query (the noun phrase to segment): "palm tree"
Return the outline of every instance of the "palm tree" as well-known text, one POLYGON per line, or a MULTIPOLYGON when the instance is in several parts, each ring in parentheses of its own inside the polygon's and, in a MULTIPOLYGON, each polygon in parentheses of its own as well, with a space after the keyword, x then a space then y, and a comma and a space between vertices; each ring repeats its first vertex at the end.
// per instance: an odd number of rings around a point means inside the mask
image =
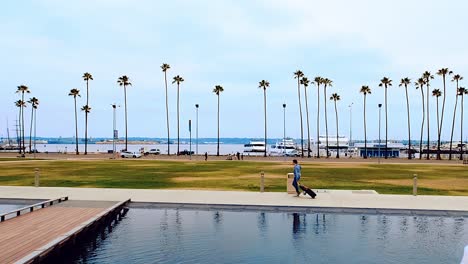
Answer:
MULTIPOLYGON (((85 72, 82 77, 83 79, 86 83, 86 92, 87 90, 86 97, 86 106, 89 106, 89 81, 92 80, 93 80, 93 78, 91 74, 87 72, 85 72)), ((85 111, 85 150, 84 155, 87 155, 87 146, 88 138, 87 134, 88 130, 88 117, 89 111, 85 111)))
POLYGON ((214 92, 217 96, 218 102, 217 121, 218 122, 217 133, 217 156, 219 156, 219 151, 220 133, 219 125, 220 121, 219 117, 220 109, 220 93, 224 91, 223 87, 217 84, 213 90, 213 94, 214 92))
POLYGON ((304 156, 303 145, 303 128, 302 109, 301 105, 300 88, 300 81, 303 76, 304 78, 304 75, 302 71, 298 70, 295 72, 294 73, 294 78, 297 79, 298 91, 299 108, 300 120, 300 124, 301 142, 301 155, 302 159, 304 156))
POLYGON ((336 122, 337 144, 337 151, 336 158, 339 158, 339 133, 338 120, 337 105, 337 101, 341 100, 340 99, 340 97, 337 93, 333 93, 331 97, 329 99, 334 101, 335 111, 336 118, 336 122))
MULTIPOLYGON (((26 107, 26 103, 22 100, 17 100, 19 101, 15 101, 15 105, 19 108, 19 118, 20 120, 23 112, 23 108, 26 107)), ((22 144, 21 134, 22 126, 20 121, 20 125, 19 129, 20 131, 18 143, 19 148, 19 152, 21 155, 22 150, 22 146, 23 148, 24 144, 22 144)))
POLYGON ((371 94, 371 89, 367 86, 362 86, 360 90, 360 94, 361 92, 364 96, 364 125, 365 145, 365 150, 364 159, 367 159, 367 142, 366 125, 366 96, 369 94, 371 94))
MULTIPOLYGON (((436 97, 436 101, 437 117, 437 128, 441 127, 440 126, 439 119, 439 97, 442 96, 442 92, 438 89, 434 89, 432 92, 432 96, 436 97)), ((438 146, 437 153, 437 159, 439 160, 441 159, 440 154, 440 149, 438 146)))
POLYGON ((263 80, 259 82, 259 88, 263 89, 264 93, 264 121, 265 119, 264 126, 265 137, 264 138, 265 142, 265 146, 264 157, 268 156, 267 155, 267 119, 266 100, 266 89, 269 88, 270 83, 268 81, 264 80, 263 80))
POLYGON ((409 84, 410 86, 411 82, 411 78, 410 80, 407 76, 406 78, 402 78, 399 85, 400 87, 403 86, 405 87, 406 98, 407 108, 407 113, 408 131, 408 159, 410 159, 412 158, 411 149, 411 138, 410 119, 409 104, 408 89, 407 89, 409 84))
POLYGON ((29 152, 32 153, 32 132, 34 116, 34 111, 36 110, 39 103, 39 100, 35 97, 33 97, 27 102, 31 104, 31 119, 30 130, 29 137, 30 135, 29 142, 29 152))
POLYGON ((82 96, 78 93, 80 92, 78 89, 74 88, 72 89, 71 89, 68 95, 71 96, 73 96, 74 100, 75 116, 75 128, 76 132, 75 136, 76 140, 76 155, 79 155, 78 142, 78 134, 77 113, 77 109, 76 96, 80 97, 82 96))
POLYGON ((22 98, 21 101, 23 101, 24 105, 24 106, 20 108, 21 114, 21 128, 22 136, 21 134, 22 139, 21 141, 22 143, 23 156, 25 153, 25 143, 24 126, 25 128, 24 121, 24 112, 23 107, 26 107, 26 105, 24 101, 24 93, 30 93, 30 91, 28 87, 24 85, 21 85, 17 87, 17 89, 16 93, 20 93, 22 94, 22 98))
POLYGON ((442 131, 444 116, 445 109, 446 93, 446 76, 451 74, 454 73, 447 68, 442 68, 438 70, 437 75, 442 76, 443 80, 443 95, 442 110, 441 115, 440 124, 438 128, 438 149, 437 147, 438 152, 437 159, 442 159, 440 158, 441 136, 442 131))
POLYGON ((419 154, 420 152, 419 159, 422 159, 422 144, 424 128, 425 116, 425 110, 424 93, 424 89, 425 81, 423 78, 419 78, 415 84, 416 89, 420 89, 422 98, 422 119, 420 135, 420 147, 419 154))
POLYGON ((318 85, 317 86, 317 137, 316 141, 317 149, 317 158, 320 158, 319 145, 319 132, 320 110, 320 84, 322 84, 324 83, 324 79, 322 77, 318 76, 314 78, 314 84, 318 85))
POLYGON ((384 87, 385 89, 385 110, 386 128, 385 153, 385 159, 389 158, 388 157, 388 114, 387 107, 388 109, 387 98, 387 90, 388 86, 392 86, 392 80, 387 77, 383 77, 380 82, 379 87, 384 87))
POLYGON ((179 154, 180 148, 179 150, 180 144, 180 132, 179 134, 180 129, 179 112, 179 94, 180 82, 181 84, 184 80, 181 76, 177 75, 178 76, 173 77, 173 82, 171 83, 177 83, 177 139, 178 137, 177 144, 177 155, 179 154))
POLYGON ((167 136, 168 151, 168 155, 170 155, 170 136, 169 123, 168 104, 168 99, 167 80, 167 70, 170 69, 170 65, 165 63, 163 63, 161 67, 161 68, 164 73, 165 86, 166 104, 166 110, 167 136))
POLYGON ((120 77, 119 76, 117 83, 120 85, 118 86, 123 86, 124 90, 125 116, 125 150, 128 150, 128 133, 127 114, 127 102, 126 87, 132 85, 128 76, 124 75, 120 77))
POLYGON ((452 81, 455 81, 456 83, 456 99, 455 104, 453 117, 451 134, 449 150, 449 160, 453 159, 452 158, 452 146, 454 129, 456 116, 456 112, 458 100, 459 82, 459 81, 463 80, 463 77, 461 75, 457 74, 455 76, 454 74, 452 81))
POLYGON ((91 111, 91 107, 87 106, 89 105, 85 105, 80 109, 85 112, 85 114, 90 112, 91 111))
POLYGON ((461 127, 460 140, 461 138, 460 143, 461 143, 460 148, 461 148, 460 155, 460 160, 463 160, 463 145, 464 147, 463 140, 463 117, 464 99, 464 95, 467 94, 468 96, 468 89, 467 89, 463 87, 458 88, 459 96, 461 96, 461 124, 460 129, 461 127))
POLYGON ((326 94, 327 87, 332 87, 332 80, 325 78, 322 83, 324 84, 324 101, 325 115, 325 119, 326 137, 326 147, 327 159, 329 156, 329 149, 328 132, 328 128, 327 109, 327 102, 326 97, 327 99, 327 92, 326 94))
POLYGON ((430 138, 430 126, 429 103, 430 84, 430 80, 434 78, 434 77, 429 71, 425 71, 422 76, 425 81, 427 89, 426 97, 426 101, 427 121, 427 147, 428 153, 427 151, 426 159, 429 160, 430 138))
POLYGON ((311 152, 310 143, 310 135, 309 116, 308 105, 307 92, 307 88, 310 82, 307 77, 302 77, 301 81, 299 82, 304 86, 304 90, 306 109, 306 120, 307 126, 308 142, 307 147, 308 145, 308 156, 306 157, 310 158, 311 157, 310 152, 311 152))

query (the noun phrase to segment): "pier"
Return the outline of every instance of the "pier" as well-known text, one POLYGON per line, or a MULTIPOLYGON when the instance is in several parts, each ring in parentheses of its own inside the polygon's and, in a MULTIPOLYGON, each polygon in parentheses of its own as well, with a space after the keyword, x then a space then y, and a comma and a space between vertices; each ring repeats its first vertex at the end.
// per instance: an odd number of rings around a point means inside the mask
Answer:
POLYGON ((45 201, 40 203, 18 209, 8 213, 0 215, 1 220, 0 225, 0 263, 39 263, 49 257, 57 254, 65 247, 74 245, 81 236, 106 226, 125 215, 128 210, 126 206, 130 201, 130 199, 119 202, 68 200, 68 197, 45 201))

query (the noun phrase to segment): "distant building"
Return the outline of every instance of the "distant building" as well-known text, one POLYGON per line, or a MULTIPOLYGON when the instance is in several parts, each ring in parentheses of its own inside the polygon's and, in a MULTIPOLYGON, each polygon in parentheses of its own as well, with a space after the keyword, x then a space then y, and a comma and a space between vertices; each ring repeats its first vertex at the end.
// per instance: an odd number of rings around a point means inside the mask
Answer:
MULTIPOLYGON (((370 143, 367 143, 367 157, 385 157, 387 152, 387 156, 390 157, 399 158, 402 150, 408 149, 407 148, 407 146, 406 146, 401 143, 397 143, 389 142, 387 145, 388 149, 385 149, 385 143, 372 142, 368 142, 370 143)), ((358 151, 360 157, 362 157, 366 156, 366 151, 365 144, 363 143, 355 143, 354 146, 358 151)))

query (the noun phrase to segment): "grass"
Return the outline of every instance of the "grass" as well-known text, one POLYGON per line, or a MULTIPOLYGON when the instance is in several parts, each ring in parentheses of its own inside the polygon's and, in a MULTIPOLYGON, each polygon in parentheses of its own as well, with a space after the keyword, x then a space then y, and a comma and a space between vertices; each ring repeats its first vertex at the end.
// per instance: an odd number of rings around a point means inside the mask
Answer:
MULTIPOLYGON (((131 160, 102 160, 84 161, 46 160, 40 161, 29 160, 13 162, 0 162, 0 185, 21 186, 34 186, 34 168, 40 168, 40 186, 63 187, 141 188, 150 189, 203 189, 259 191, 259 176, 261 171, 265 171, 265 191, 285 191, 285 175, 292 170, 291 165, 280 162, 228 161, 193 162, 181 161, 131 160)), ((468 178, 467 167, 462 165, 394 164, 323 163, 303 163, 302 168, 302 182, 314 188, 335 189, 373 189, 380 193, 397 194, 412 194, 412 174, 418 174, 419 180, 419 193, 435 195, 468 195, 468 178)))

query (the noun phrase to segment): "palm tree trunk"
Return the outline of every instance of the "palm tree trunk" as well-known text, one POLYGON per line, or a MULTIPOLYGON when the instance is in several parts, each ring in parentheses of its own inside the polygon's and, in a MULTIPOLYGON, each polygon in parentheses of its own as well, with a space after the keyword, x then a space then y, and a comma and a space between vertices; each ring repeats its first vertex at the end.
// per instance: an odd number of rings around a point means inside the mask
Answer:
POLYGON ((386 134, 385 139, 386 137, 385 146, 385 159, 389 158, 388 157, 388 115, 387 106, 388 108, 387 99, 387 84, 385 84, 385 110, 386 134))
POLYGON ((166 101, 166 114, 167 132, 167 136, 168 152, 167 151, 168 157, 170 154, 170 137, 169 122, 168 105, 168 98, 167 81, 167 72, 165 71, 165 83, 166 101))
MULTIPOLYGON (((22 120, 22 144, 23 154, 25 154, 25 132, 24 115, 24 110, 22 105, 22 109, 21 113, 22 117, 21 116, 22 120)), ((22 100, 24 103, 24 91, 22 94, 22 100)))
POLYGON ((438 149, 437 159, 440 160, 441 158, 440 154, 441 152, 441 137, 443 122, 445 108, 446 92, 446 86, 445 73, 443 76, 443 98, 442 107, 441 118, 440 123, 438 129, 438 145, 437 149, 438 149))
POLYGON ((78 126, 77 119, 77 108, 76 99, 76 95, 74 96, 75 108, 75 127, 76 137, 75 135, 76 139, 76 155, 79 155, 78 142, 78 128, 77 124, 78 126))
POLYGON ((34 110, 34 103, 32 103, 31 106, 32 109, 31 114, 30 130, 29 141, 29 153, 32 153, 32 132, 33 126, 34 110))
POLYGON ((217 156, 219 156, 220 133, 220 120, 219 116, 220 110, 220 97, 218 92, 218 103, 217 120, 217 156))
POLYGON ((180 126, 179 115, 179 82, 177 85, 177 140, 177 155, 179 155, 180 149, 180 131, 179 124, 180 126))
POLYGON ((408 159, 412 159, 411 142, 411 137, 410 120, 409 102, 409 101, 407 85, 405 83, 405 89, 407 105, 407 113, 408 131, 408 159))
POLYGON ((310 158, 311 157, 310 152, 311 152, 310 143, 310 133, 309 118, 308 103, 307 94, 307 90, 306 86, 304 86, 305 94, 306 113, 307 128, 308 142, 307 147, 308 145, 308 156, 306 157, 310 158))
POLYGON ((21 132, 22 127, 21 124, 21 117, 22 107, 20 104, 19 109, 19 114, 18 119, 16 125, 17 123, 17 140, 19 152, 20 155, 22 152, 21 145, 22 147, 21 132), (19 136, 18 134, 19 131, 19 136))
POLYGON ((319 145, 319 125, 320 115, 319 117, 320 111, 320 93, 319 95, 320 89, 319 84, 317 84, 317 136, 316 140, 317 150, 317 158, 320 158, 319 145))
POLYGON ((460 144, 460 160, 463 160, 463 155, 464 151, 463 144, 463 117, 464 99, 464 95, 462 92, 461 97, 461 123, 460 144))
POLYGON ((324 101, 325 115, 325 119, 326 137, 326 156, 328 159, 329 155, 329 149, 328 132, 327 114, 327 103, 326 105, 327 100, 326 89, 327 85, 325 83, 324 88, 324 101))
POLYGON ((422 148, 423 134, 424 130, 425 116, 425 108, 424 95, 423 88, 421 85, 422 102, 422 113, 423 113, 422 117, 422 121, 420 135, 420 153, 419 158, 421 161, 422 157, 422 148))
MULTIPOLYGON (((364 159, 367 159, 367 141, 366 124, 366 96, 364 93, 364 128, 365 140, 364 144, 365 142, 365 148, 364 159)), ((379 143, 380 145, 380 142, 379 143)))
MULTIPOLYGON (((88 130, 88 112, 86 109, 85 114, 85 148, 84 155, 87 155, 87 151, 88 135, 87 136, 88 130)), ((89 80, 86 81, 87 94, 86 106, 89 107, 89 80)))
POLYGON ((267 142, 267 119, 266 102, 266 90, 264 87, 264 111, 265 127, 265 136, 264 138, 265 142, 265 146, 264 157, 268 156, 267 155, 267 147, 268 149, 267 142))
MULTIPOLYGON (((439 103, 438 105, 439 100, 437 96, 436 99, 436 105, 437 111, 436 116, 437 114, 437 128, 441 127, 440 126, 439 115, 439 103)), ((438 143, 437 156, 437 160, 440 160, 441 159, 440 154, 440 146, 438 143)))
POLYGON ((126 86, 124 83, 124 92, 125 108, 125 150, 128 151, 128 129, 127 112, 127 101, 126 90, 126 86))
MULTIPOLYGON (((453 137, 455 122, 456 116, 456 112, 458 100, 458 93, 457 92, 455 104, 454 110, 452 126, 450 142, 449 153, 449 160, 453 159, 452 158, 452 147, 453 137)), ((458 80, 457 82, 457 91, 458 92, 458 80)))
POLYGON ((430 123, 429 106, 429 83, 426 84, 427 88, 426 101, 427 119, 427 152, 426 159, 428 160, 430 159, 429 155, 430 149, 430 123))
POLYGON ((300 79, 298 75, 298 91, 299 109, 300 117, 301 141, 301 155, 302 159, 304 157, 303 144, 303 127, 302 110, 301 102, 300 91, 300 79))
POLYGON ((339 133, 338 120, 338 116, 336 102, 335 100, 335 108, 336 120, 336 124, 337 140, 337 151, 336 158, 339 158, 339 133))

